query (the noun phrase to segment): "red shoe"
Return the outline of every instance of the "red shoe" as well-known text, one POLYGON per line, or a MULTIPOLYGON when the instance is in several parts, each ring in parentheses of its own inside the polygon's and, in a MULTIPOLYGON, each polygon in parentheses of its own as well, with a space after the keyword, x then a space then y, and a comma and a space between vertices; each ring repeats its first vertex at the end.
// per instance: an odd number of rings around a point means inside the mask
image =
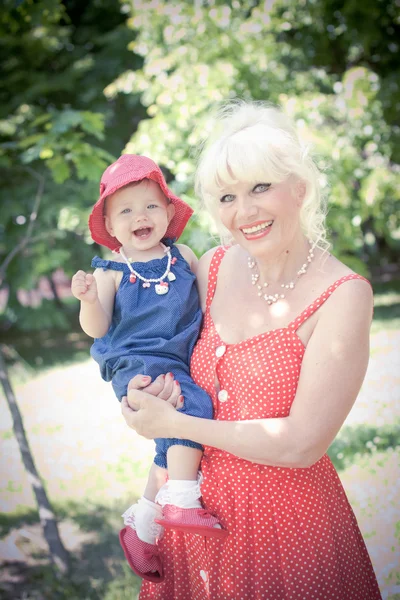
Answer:
POLYGON ((207 537, 224 538, 228 536, 230 532, 214 526, 219 524, 218 519, 212 515, 207 510, 200 508, 185 509, 170 505, 163 506, 163 519, 155 519, 155 522, 166 528, 183 531, 189 533, 202 535, 207 537))
POLYGON ((157 546, 145 542, 139 539, 135 530, 128 526, 120 531, 119 536, 120 542, 129 565, 136 575, 148 581, 155 583, 163 582, 164 576, 162 564, 157 546))

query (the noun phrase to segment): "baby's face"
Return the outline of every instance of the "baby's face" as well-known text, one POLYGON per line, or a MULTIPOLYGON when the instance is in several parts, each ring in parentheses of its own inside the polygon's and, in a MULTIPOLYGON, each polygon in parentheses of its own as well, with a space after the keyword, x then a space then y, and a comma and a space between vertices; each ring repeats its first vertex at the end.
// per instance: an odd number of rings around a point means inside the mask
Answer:
POLYGON ((165 235, 169 224, 174 215, 175 210, 173 204, 169 203, 158 184, 151 180, 144 180, 136 184, 132 184, 122 188, 107 198, 106 203, 105 224, 108 232, 121 243, 126 253, 148 250, 158 245, 160 241, 165 235))

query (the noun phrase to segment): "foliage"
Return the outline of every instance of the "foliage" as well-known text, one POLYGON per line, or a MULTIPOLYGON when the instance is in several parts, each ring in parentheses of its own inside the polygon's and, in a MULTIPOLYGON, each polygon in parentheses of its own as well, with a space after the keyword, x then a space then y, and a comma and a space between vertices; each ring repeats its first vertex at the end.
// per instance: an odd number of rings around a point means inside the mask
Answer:
POLYGON ((329 448, 328 453, 337 470, 343 470, 358 461, 360 456, 378 451, 399 449, 400 422, 378 427, 370 425, 345 426, 329 448))
MULTIPOLYGON (((16 291, 35 289, 41 276, 49 278, 60 265, 69 276, 79 268, 89 268, 91 256, 99 252, 87 234, 87 215, 97 196, 99 176, 105 165, 124 150, 150 155, 164 167, 173 188, 198 209, 191 184, 196 162, 195 149, 210 129, 209 115, 222 100, 236 96, 279 103, 295 120, 300 134, 313 147, 330 207, 328 221, 335 254, 356 271, 368 275, 374 265, 395 262, 400 243, 399 202, 400 187, 398 110, 399 94, 397 53, 399 26, 395 0, 368 0, 364 4, 297 0, 271 2, 206 0, 191 3, 179 0, 136 0, 131 4, 106 1, 44 0, 17 2, 7 1, 0 17, 0 71, 3 84, 0 94, 0 172, 3 184, 2 221, 0 228, 0 264, 17 248, 7 270, 8 303, 0 322, 2 327, 31 329, 46 311, 45 326, 68 327, 67 317, 55 320, 45 305, 23 311, 16 291), (37 218, 34 205, 41 194, 37 218)), ((217 242, 210 218, 199 210, 181 238, 199 254, 217 242)))
POLYGON ((377 98, 384 118, 389 127, 386 137, 390 147, 388 154, 395 163, 400 161, 400 132, 396 107, 400 101, 400 66, 398 58, 400 31, 399 7, 397 0, 354 2, 334 2, 330 0, 308 1, 298 2, 294 11, 293 6, 277 5, 278 15, 285 20, 285 26, 282 30, 280 39, 290 44, 292 48, 300 50, 305 66, 322 68, 340 83, 346 73, 360 68, 365 74, 365 83, 368 87, 367 79, 372 75, 377 98))
MULTIPOLYGON (((368 264, 383 260, 392 261, 399 246, 399 170, 393 163, 398 143, 391 127, 392 120, 385 121, 390 94, 381 92, 388 76, 387 65, 394 65, 393 49, 396 44, 392 35, 398 28, 398 24, 388 25, 388 18, 393 15, 394 3, 387 9, 378 8, 377 20, 363 27, 354 43, 359 49, 359 61, 354 60, 352 46, 347 40, 353 29, 342 39, 339 33, 325 36, 320 32, 332 29, 330 22, 348 18, 354 26, 358 19, 355 9, 332 15, 334 3, 279 2, 215 2, 191 3, 175 0, 171 2, 134 2, 129 23, 136 35, 129 47, 144 59, 142 68, 125 72, 105 89, 105 93, 112 99, 123 93, 140 93, 150 119, 142 120, 127 149, 150 154, 177 174, 177 183, 192 195, 191 181, 195 166, 191 149, 200 143, 210 127, 209 115, 218 103, 230 97, 252 98, 280 104, 296 120, 300 133, 315 149, 317 163, 324 172, 323 181, 330 204, 329 225, 332 232, 335 253, 356 270, 368 274, 368 264), (381 60, 374 62, 375 37, 380 39, 381 60), (384 47, 385 30, 390 30, 391 41, 384 47), (342 62, 335 65, 336 49, 342 62), (342 44, 336 48, 338 38, 342 44)), ((359 9, 367 14, 369 3, 359 9)))
POLYGON ((2 320, 3 328, 16 325, 25 329, 40 327, 68 328, 68 319, 60 313, 60 303, 50 311, 45 303, 37 307, 23 308, 17 296, 17 291, 35 289, 41 276, 51 279, 52 273, 61 266, 69 276, 79 268, 87 268, 95 251, 88 245, 87 218, 89 208, 95 201, 101 172, 120 152, 140 117, 140 109, 135 95, 109 102, 102 91, 111 78, 128 66, 134 67, 140 62, 126 48, 131 35, 118 5, 104 0, 82 4, 74 0, 41 0, 37 2, 9 2, 0 17, 0 65, 2 80, 0 119, 0 171, 3 186, 2 221, 0 228, 0 265, 16 252, 7 265, 6 280, 2 277, 8 300, 2 320))

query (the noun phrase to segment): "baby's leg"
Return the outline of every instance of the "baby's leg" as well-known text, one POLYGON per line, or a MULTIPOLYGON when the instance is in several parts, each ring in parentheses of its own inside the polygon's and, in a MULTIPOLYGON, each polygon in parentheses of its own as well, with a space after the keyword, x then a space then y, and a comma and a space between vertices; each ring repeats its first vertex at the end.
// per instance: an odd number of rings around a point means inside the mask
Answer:
POLYGON ((168 480, 193 480, 197 481, 199 467, 202 456, 202 450, 184 445, 174 445, 169 447, 167 454, 168 476, 168 480))
POLYGON ((125 525, 130 527, 136 531, 139 539, 149 544, 155 544, 157 539, 162 535, 162 528, 155 523, 155 519, 161 516, 162 512, 161 507, 155 503, 156 496, 160 488, 166 483, 167 475, 167 471, 153 463, 150 469, 149 475, 145 490, 142 497, 124 513, 123 517, 125 525))
MULTIPOLYGON (((201 478, 198 471, 202 454, 202 446, 192 441, 183 439, 157 439, 156 444, 160 457, 167 455, 168 480, 166 484, 162 486, 156 497, 156 502, 163 507, 163 519, 156 519, 156 522, 167 528, 198 534, 205 536, 223 538, 227 536, 228 532, 222 529, 218 519, 202 507, 200 486, 201 478)), ((177 410, 187 414, 204 418, 212 418, 212 405, 210 397, 200 388, 196 385, 186 373, 174 373, 181 386, 182 393, 184 397, 184 406, 177 410)), ((163 467, 163 463, 158 463, 163 467)))
MULTIPOLYGON (((202 455, 202 450, 192 447, 184 445, 173 445, 168 448, 167 454, 169 503, 182 508, 202 508, 199 481, 199 467, 202 455)), ((158 496, 158 502, 161 496, 158 496)))
POLYGON ((200 486, 199 467, 203 451, 199 448, 190 446, 191 442, 185 440, 181 440, 181 445, 174 440, 166 439, 164 440, 157 440, 159 448, 162 441, 166 447, 166 457, 168 469, 168 480, 161 488, 157 494, 156 498, 156 502, 163 507, 167 505, 170 505, 184 509, 202 509, 200 486))
POLYGON ((218 519, 202 507, 200 486, 201 480, 198 469, 202 453, 199 449, 184 445, 174 444, 168 448, 167 456, 169 480, 161 488, 156 497, 156 501, 162 508, 162 518, 156 518, 156 522, 164 527, 205 536, 223 538, 227 536, 228 532, 222 529, 218 519))
POLYGON ((153 462, 149 472, 147 483, 143 495, 143 497, 150 501, 154 502, 156 496, 160 488, 166 483, 167 479, 167 469, 160 467, 153 462))

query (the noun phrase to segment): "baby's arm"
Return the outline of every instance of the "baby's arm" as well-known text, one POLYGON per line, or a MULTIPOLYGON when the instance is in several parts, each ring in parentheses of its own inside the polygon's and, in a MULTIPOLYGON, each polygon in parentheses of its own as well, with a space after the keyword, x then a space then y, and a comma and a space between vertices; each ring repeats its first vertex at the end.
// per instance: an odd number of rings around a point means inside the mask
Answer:
POLYGON ((86 334, 94 338, 99 338, 104 336, 107 332, 111 323, 114 300, 116 291, 115 286, 115 282, 111 271, 105 271, 97 268, 93 274, 89 274, 79 270, 72 278, 71 290, 74 296, 81 301, 80 322, 82 328, 86 334))

